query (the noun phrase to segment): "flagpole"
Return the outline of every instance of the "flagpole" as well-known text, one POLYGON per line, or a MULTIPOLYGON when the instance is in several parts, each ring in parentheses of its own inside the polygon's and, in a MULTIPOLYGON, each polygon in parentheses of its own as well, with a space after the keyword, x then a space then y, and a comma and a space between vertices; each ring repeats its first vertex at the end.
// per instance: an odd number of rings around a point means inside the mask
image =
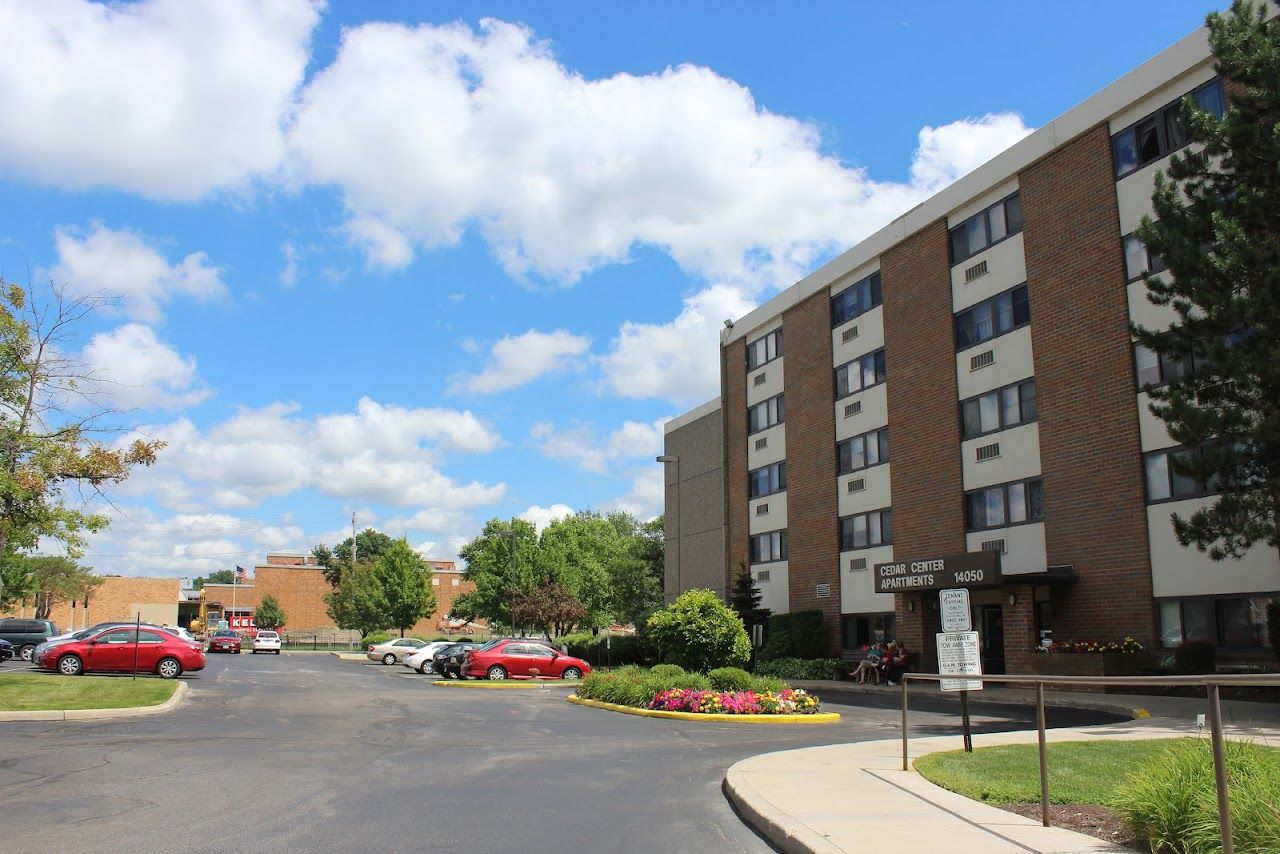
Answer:
POLYGON ((233 572, 233 598, 231 620, 233 621, 228 625, 234 625, 234 621, 236 614, 236 598, 237 584, 239 575, 238 571, 233 572))

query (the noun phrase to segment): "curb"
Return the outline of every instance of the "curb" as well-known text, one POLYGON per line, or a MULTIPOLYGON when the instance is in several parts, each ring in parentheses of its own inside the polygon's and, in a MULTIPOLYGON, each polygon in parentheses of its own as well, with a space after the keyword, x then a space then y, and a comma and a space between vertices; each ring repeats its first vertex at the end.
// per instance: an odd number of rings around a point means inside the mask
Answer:
POLYGON ((440 680, 429 683, 433 686, 476 689, 499 690, 504 689, 527 690, 534 688, 541 689, 553 687, 577 687, 578 682, 566 682, 559 680, 531 681, 527 683, 516 684, 506 683, 496 683, 484 681, 440 680))
POLYGON ((750 783, 743 774, 731 766, 727 772, 722 783, 722 790, 726 798, 745 824, 759 833, 773 845, 786 854, 843 854, 844 850, 832 843, 829 839, 797 821, 780 820, 768 814, 766 806, 769 802, 750 783))
MULTIPOLYGON (((1068 708, 1102 712, 1121 715, 1133 719, 1151 718, 1153 714, 1146 708, 1132 706, 1120 701, 1108 701, 1105 694, 1094 694, 1087 692, 1057 692, 1045 698, 1046 708, 1068 708)), ((871 696, 899 696, 896 688, 889 692, 851 682, 815 680, 790 680, 791 687, 802 688, 812 694, 871 696)), ((998 697, 980 696, 982 692, 970 692, 970 700, 996 704, 1035 707, 1034 692, 1027 692, 1028 697, 1002 695, 998 697)), ((933 692, 929 695, 931 699, 941 698, 959 704, 959 694, 953 692, 947 693, 933 692)), ((915 692, 922 689, 915 687, 911 696, 917 696, 915 692)))
POLYGON ((179 681, 172 696, 166 702, 150 706, 98 709, 41 710, 0 712, 0 722, 17 721, 71 721, 104 720, 141 717, 166 713, 177 707, 184 699, 188 689, 188 683, 179 681))
POLYGON ((835 713, 758 715, 754 714, 743 714, 697 713, 642 709, 580 698, 575 694, 566 698, 568 703, 645 717, 703 722, 757 724, 802 724, 817 725, 835 723, 841 721, 841 714, 835 713))
POLYGON ((368 659, 366 655, 361 653, 354 653, 331 651, 328 654, 344 661, 378 663, 368 659))

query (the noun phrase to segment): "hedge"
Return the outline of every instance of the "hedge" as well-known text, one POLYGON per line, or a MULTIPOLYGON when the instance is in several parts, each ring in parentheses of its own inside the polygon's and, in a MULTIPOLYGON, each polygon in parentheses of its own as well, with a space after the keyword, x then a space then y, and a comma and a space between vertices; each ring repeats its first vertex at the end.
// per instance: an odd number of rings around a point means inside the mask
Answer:
POLYGON ((821 657, 826 651, 826 639, 824 629, 824 613, 819 610, 814 609, 770 616, 767 637, 758 657, 762 661, 791 658, 814 659, 821 657))
POLYGON ((579 633, 561 637, 555 643, 567 648, 568 654, 585 660, 594 667, 649 664, 657 661, 657 651, 647 640, 637 635, 593 635, 589 633, 579 633))
POLYGON ((767 676, 799 680, 829 680, 835 678, 841 663, 839 659, 816 658, 810 659, 788 658, 770 660, 757 662, 754 673, 758 676, 767 676))

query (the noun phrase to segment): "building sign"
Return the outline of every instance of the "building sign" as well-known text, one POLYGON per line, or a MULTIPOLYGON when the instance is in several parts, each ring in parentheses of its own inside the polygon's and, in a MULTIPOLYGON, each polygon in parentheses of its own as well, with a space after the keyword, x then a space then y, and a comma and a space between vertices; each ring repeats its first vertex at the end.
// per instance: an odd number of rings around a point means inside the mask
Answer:
MULTIPOLYGON (((982 674, 979 647, 979 637, 977 632, 965 631, 963 632, 945 632, 936 634, 938 658, 938 673, 943 674, 982 674)), ((983 684, 981 680, 945 679, 939 682, 940 689, 944 692, 982 690, 983 684)))
POLYGON ((994 551, 981 551, 943 557, 878 564, 874 568, 874 588, 876 593, 890 593, 939 590, 949 588, 968 588, 997 586, 1001 583, 1000 554, 994 551))

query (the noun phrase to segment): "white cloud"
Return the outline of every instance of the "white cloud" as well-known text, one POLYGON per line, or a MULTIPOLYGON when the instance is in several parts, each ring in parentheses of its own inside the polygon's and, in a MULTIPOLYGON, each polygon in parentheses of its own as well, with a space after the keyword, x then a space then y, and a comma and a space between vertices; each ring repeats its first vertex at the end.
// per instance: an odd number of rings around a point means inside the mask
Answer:
POLYGON ((87 233, 68 226, 60 226, 53 232, 58 261, 50 273, 52 279, 73 294, 95 294, 123 298, 123 311, 135 319, 153 323, 161 320, 163 304, 179 295, 203 301, 223 297, 227 289, 221 278, 221 269, 211 266, 204 252, 191 253, 172 264, 141 233, 131 229, 112 229, 95 221, 87 233))
POLYGON ((159 340, 151 326, 130 323, 111 331, 95 335, 84 348, 82 356, 93 378, 93 393, 95 398, 122 408, 151 408, 178 409, 197 404, 208 398, 211 392, 198 377, 196 358, 183 357, 173 348, 159 340))
POLYGON ((293 241, 286 241, 281 244, 281 253, 284 260, 284 265, 280 275, 281 283, 287 288, 293 287, 297 282, 299 270, 299 264, 301 252, 293 241))
POLYGON ((283 121, 303 80, 311 34, 318 22, 321 4, 303 0, 147 0, 130 4, 53 0, 35 3, 0 3, 0 148, 0 170, 12 177, 74 189, 107 187, 162 200, 191 201, 221 188, 243 188, 255 176, 275 172, 285 151, 283 121))
POLYGON ((533 523, 539 533, 551 523, 558 520, 574 514, 574 510, 564 503, 557 503, 547 507, 542 507, 538 505, 532 505, 517 517, 533 523))
POLYGON ((618 510, 629 513, 642 521, 647 521, 662 513, 663 509, 665 484, 663 471, 661 466, 637 469, 634 475, 631 490, 624 495, 604 505, 606 510, 618 510))
POLYGON ((609 352, 601 360, 602 390, 619 397, 640 398, 658 397, 685 406, 717 396, 719 388, 719 332, 725 320, 741 317, 755 307, 753 300, 739 288, 717 284, 686 298, 680 313, 673 321, 663 324, 624 322, 609 352))
POLYGON ((666 419, 660 419, 651 423, 628 421, 601 440, 592 424, 578 424, 564 431, 549 423, 537 423, 531 429, 531 438, 545 457, 572 463, 582 470, 606 475, 616 468, 619 462, 655 456, 663 451, 663 424, 666 419))
POLYGON ((577 358, 583 355, 591 344, 590 338, 559 330, 548 333, 531 330, 518 336, 505 336, 492 347, 489 363, 481 373, 455 376, 450 380, 450 390, 454 392, 464 391, 474 394, 492 394, 513 389, 533 381, 545 375, 559 372, 575 366, 577 358))
POLYGON ((913 156, 911 175, 913 185, 931 194, 961 177, 1032 132, 1016 114, 986 114, 979 119, 965 119, 935 128, 927 126, 919 132, 919 144, 913 156))

